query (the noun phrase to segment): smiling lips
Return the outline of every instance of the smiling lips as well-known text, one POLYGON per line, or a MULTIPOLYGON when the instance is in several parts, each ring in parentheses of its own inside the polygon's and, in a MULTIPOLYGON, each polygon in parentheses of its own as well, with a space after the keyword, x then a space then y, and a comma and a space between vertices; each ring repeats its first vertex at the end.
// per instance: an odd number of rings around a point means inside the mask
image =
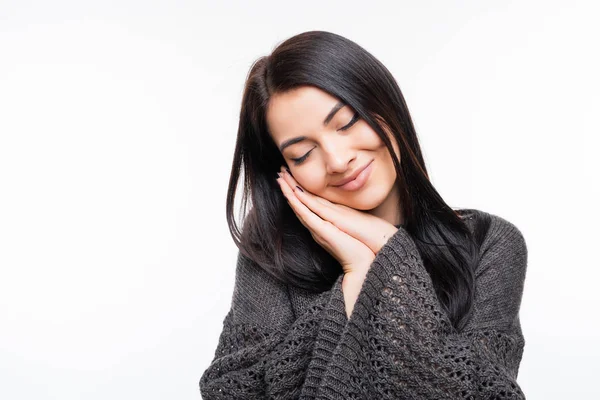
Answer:
POLYGON ((341 184, 335 185, 334 186, 341 189, 346 190, 357 190, 361 188, 365 184, 369 177, 372 167, 373 159, 369 164, 361 170, 354 176, 352 176, 347 179, 343 180, 341 184))

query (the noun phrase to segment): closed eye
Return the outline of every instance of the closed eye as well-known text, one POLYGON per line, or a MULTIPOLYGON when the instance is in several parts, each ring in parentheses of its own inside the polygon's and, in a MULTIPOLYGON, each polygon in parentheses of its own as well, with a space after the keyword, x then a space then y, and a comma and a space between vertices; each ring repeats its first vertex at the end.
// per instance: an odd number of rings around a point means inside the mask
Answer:
MULTIPOLYGON (((358 112, 355 112, 354 116, 348 124, 338 130, 344 131, 348 129, 354 125, 360 118, 358 112)), ((314 149, 315 148, 313 148, 303 156, 299 158, 291 158, 295 165, 298 165, 305 161, 308 156, 314 149)))
POLYGON ((359 116, 358 112, 355 112, 354 116, 353 117, 349 123, 343 127, 338 130, 340 130, 344 131, 348 129, 353 125, 360 119, 359 116))
POLYGON ((314 148, 307 153, 303 156, 299 158, 292 158, 292 161, 294 161, 294 164, 297 165, 301 164, 308 156, 314 149, 314 148))

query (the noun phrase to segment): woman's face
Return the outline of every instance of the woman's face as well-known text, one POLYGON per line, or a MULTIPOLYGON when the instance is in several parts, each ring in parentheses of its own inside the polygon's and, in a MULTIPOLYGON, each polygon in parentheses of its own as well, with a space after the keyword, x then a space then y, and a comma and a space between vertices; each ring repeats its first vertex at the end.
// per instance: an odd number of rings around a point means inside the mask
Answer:
MULTIPOLYGON (((388 149, 375 132, 363 119, 354 119, 354 110, 326 92, 311 86, 304 86, 284 93, 279 93, 272 97, 267 110, 267 123, 275 144, 280 150, 292 175, 301 186, 316 195, 335 203, 341 204, 376 215, 395 225, 403 222, 398 209, 399 201, 399 194, 396 182, 397 175, 388 149), (368 176, 361 187, 352 189, 364 175, 344 189, 338 185, 345 179, 353 176, 368 165, 368 176)), ((390 135, 396 155, 400 160, 399 151, 395 140, 390 135)))

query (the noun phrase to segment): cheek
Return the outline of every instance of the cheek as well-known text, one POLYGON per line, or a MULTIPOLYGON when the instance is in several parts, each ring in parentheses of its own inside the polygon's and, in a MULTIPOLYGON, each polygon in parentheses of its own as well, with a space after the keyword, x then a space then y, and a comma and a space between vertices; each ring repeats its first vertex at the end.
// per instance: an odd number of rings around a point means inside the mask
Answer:
POLYGON ((324 176, 318 171, 313 170, 315 169, 304 168, 303 170, 293 175, 294 179, 299 183, 299 185, 313 193, 317 194, 321 191, 324 186, 324 176))
POLYGON ((385 145, 381 139, 373 129, 365 123, 359 134, 355 136, 357 141, 355 147, 359 147, 365 149, 376 150, 380 148, 381 146, 385 147, 385 145))
MULTIPOLYGON (((385 170, 391 170, 395 176, 396 173, 393 162, 392 155, 388 149, 385 144, 373 130, 373 135, 376 137, 373 139, 377 144, 378 159, 379 157, 385 165, 385 170)), ((390 133, 388 136, 391 142, 393 150, 395 154, 399 162, 400 160, 400 153, 398 145, 394 137, 390 133)))
MULTIPOLYGON (((375 132, 375 131, 369 128, 367 132, 361 137, 361 148, 375 152, 377 158, 380 162, 384 164, 384 168, 387 170, 389 168, 394 169, 392 157, 388 149, 383 141, 375 132)), ((398 147, 393 136, 387 136, 390 138, 392 146, 399 160, 400 160, 398 147)))
MULTIPOLYGON (((377 152, 377 160, 379 163, 381 168, 380 168, 377 180, 383 185, 392 184, 394 183, 397 177, 397 174, 394 165, 393 158, 388 149, 382 141, 381 145, 377 152)), ((397 147, 392 140, 392 144, 398 160, 400 160, 399 153, 397 147)))

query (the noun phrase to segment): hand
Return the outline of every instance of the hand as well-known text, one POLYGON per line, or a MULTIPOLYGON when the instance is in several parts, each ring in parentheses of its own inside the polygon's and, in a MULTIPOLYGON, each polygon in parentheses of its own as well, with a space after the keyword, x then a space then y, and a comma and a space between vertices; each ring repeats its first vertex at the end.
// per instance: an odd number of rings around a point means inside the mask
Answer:
POLYGON ((301 222, 309 231, 314 240, 333 256, 341 265, 344 273, 363 273, 368 268, 375 256, 368 246, 353 237, 342 231, 329 221, 322 219, 303 203, 296 194, 304 194, 294 186, 290 186, 290 182, 295 182, 290 179, 290 175, 282 173, 280 178, 277 179, 281 189, 293 211, 301 222))
POLYGON ((334 203, 313 194, 304 189, 296 190, 299 186, 293 177, 282 167, 282 177, 277 180, 288 202, 302 223, 310 231, 313 238, 340 262, 345 272, 361 270, 370 265, 376 254, 387 241, 397 230, 395 226, 382 219, 364 212, 342 205, 334 203))
MULTIPOLYGON (((383 219, 363 211, 357 210, 341 204, 331 202, 321 197, 315 195, 302 188, 305 192, 299 191, 295 191, 297 198, 312 211, 322 219, 326 220, 332 223, 344 232, 357 239, 368 246, 374 254, 377 254, 381 248, 398 229, 394 225, 383 219)), ((281 167, 282 175, 286 183, 293 189, 300 186, 284 167, 281 167)))

